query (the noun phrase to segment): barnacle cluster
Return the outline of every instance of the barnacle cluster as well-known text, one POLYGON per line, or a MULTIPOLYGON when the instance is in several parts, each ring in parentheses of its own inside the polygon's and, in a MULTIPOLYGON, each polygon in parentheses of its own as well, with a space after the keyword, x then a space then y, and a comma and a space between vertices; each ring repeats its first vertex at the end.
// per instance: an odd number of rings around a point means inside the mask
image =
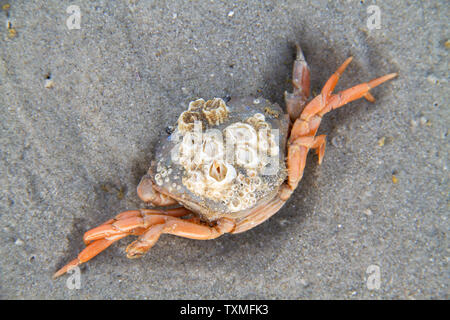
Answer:
POLYGON ((188 132, 192 130, 196 121, 200 122, 204 125, 214 126, 223 123, 227 119, 228 115, 228 109, 225 103, 222 99, 218 98, 214 98, 214 99, 206 101, 206 103, 204 99, 198 99, 194 101, 190 102, 188 110, 183 112, 180 116, 178 120, 178 130, 182 133, 188 132))
MULTIPOLYGON (((172 154, 172 161, 184 167, 181 183, 190 191, 198 196, 220 202, 226 206, 230 212, 236 212, 250 208, 256 204, 258 199, 271 192, 270 186, 262 176, 262 171, 267 164, 271 156, 278 156, 279 151, 276 137, 271 131, 271 125, 266 120, 262 113, 256 113, 243 121, 232 122, 227 126, 225 122, 230 114, 230 110, 222 99, 216 98, 205 102, 202 98, 191 102, 187 111, 183 112, 178 119, 178 132, 181 142, 177 144, 176 152, 172 154)), ((167 184, 175 190, 179 190, 179 185, 172 186, 167 175, 167 168, 158 168, 155 179, 157 184, 167 184)))

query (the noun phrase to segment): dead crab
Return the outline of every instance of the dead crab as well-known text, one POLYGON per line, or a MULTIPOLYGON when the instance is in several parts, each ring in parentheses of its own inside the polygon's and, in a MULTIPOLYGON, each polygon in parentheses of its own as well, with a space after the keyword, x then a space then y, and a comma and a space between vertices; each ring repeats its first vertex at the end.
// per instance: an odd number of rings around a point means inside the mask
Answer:
POLYGON ((325 135, 315 136, 323 116, 330 111, 362 97, 370 101, 375 101, 369 90, 395 77, 393 73, 333 94, 339 78, 352 59, 348 58, 327 81, 320 94, 307 103, 310 93, 310 72, 301 50, 297 44, 297 55, 293 69, 293 93, 285 95, 287 116, 278 105, 262 98, 234 98, 227 102, 217 98, 205 102, 201 99, 191 102, 188 109, 180 115, 175 131, 165 140, 160 143, 148 173, 142 179, 137 189, 138 195, 145 203, 160 207, 178 205, 182 207, 167 209, 142 209, 123 212, 99 226, 86 232, 83 238, 87 247, 72 261, 55 273, 54 277, 58 277, 74 267, 88 261, 115 242, 129 235, 135 235, 140 237, 126 248, 128 258, 140 257, 153 246, 162 234, 170 234, 198 240, 214 239, 226 233, 236 234, 251 229, 268 219, 280 209, 296 188, 302 177, 309 149, 315 149, 320 164, 323 158, 325 149, 325 135))

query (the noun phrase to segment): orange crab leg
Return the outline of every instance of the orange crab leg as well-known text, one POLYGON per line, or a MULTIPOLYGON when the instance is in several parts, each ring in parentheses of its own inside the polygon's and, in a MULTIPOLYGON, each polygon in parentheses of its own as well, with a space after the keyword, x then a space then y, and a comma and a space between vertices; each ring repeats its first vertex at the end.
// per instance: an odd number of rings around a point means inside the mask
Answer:
POLYGON ((147 228, 151 225, 163 223, 167 216, 165 215, 153 215, 149 216, 145 216, 133 217, 117 221, 111 224, 105 224, 87 231, 83 236, 83 240, 88 243, 92 241, 115 236, 123 234, 128 234, 132 233, 134 229, 139 228, 147 228))
POLYGON ((142 235, 150 225, 164 222, 169 218, 176 219, 179 217, 187 215, 191 213, 188 209, 182 207, 178 208, 165 210, 154 210, 146 209, 126 211, 119 214, 114 218, 95 228, 85 233, 84 240, 87 246, 77 257, 59 270, 54 274, 54 278, 58 277, 75 267, 91 259, 107 248, 113 243, 129 235, 142 235))
POLYGON ((298 119, 294 122, 288 144, 288 158, 287 162, 288 176, 288 186, 293 190, 295 189, 302 177, 309 149, 314 148, 319 157, 319 165, 322 161, 325 148, 325 136, 315 137, 322 118, 327 112, 340 107, 350 102, 363 97, 370 101, 375 101, 369 90, 397 76, 395 72, 365 83, 360 84, 335 94, 332 93, 341 75, 353 58, 348 58, 329 79, 322 90, 321 94, 316 97, 306 106, 298 119))
POLYGON ((336 109, 355 100, 365 97, 370 96, 369 101, 371 98, 374 102, 374 97, 370 95, 369 90, 383 83, 396 77, 398 73, 393 73, 377 78, 366 83, 360 84, 331 96, 327 104, 318 114, 321 116, 332 110, 336 109))
POLYGON ((53 275, 53 278, 56 278, 64 274, 75 267, 83 263, 88 261, 110 246, 113 243, 121 239, 122 238, 127 236, 127 234, 122 234, 122 235, 115 237, 111 239, 102 239, 94 241, 87 246, 76 258, 60 269, 53 275))
MULTIPOLYGON (((142 217, 146 215, 157 215, 166 214, 173 217, 179 217, 184 216, 191 213, 190 211, 183 207, 178 208, 163 210, 148 209, 132 210, 126 211, 119 214, 114 218, 107 221, 98 227, 92 229, 85 233, 83 240, 87 246, 91 241, 103 238, 108 236, 107 234, 102 235, 101 233, 102 231, 106 232, 112 228, 109 226, 115 223, 120 220, 124 220, 132 218, 142 217)), ((114 232, 114 231, 109 234, 109 236, 116 233, 121 233, 119 232, 114 232)), ((133 234, 137 230, 133 230, 133 234)), ((117 226, 119 227, 123 222, 117 226)))
POLYGON ((323 102, 325 104, 328 98, 332 93, 338 82, 341 76, 347 67, 353 59, 353 57, 348 57, 344 62, 336 71, 327 81, 322 89, 321 94, 323 102))
POLYGON ((226 218, 220 218, 214 226, 203 224, 197 218, 189 219, 182 219, 170 217, 167 217, 166 221, 163 223, 150 226, 144 234, 128 246, 126 250, 128 258, 136 258, 141 256, 151 248, 158 240, 161 234, 170 234, 186 238, 200 240, 207 240, 214 239, 226 233, 232 232, 236 225, 233 220, 226 218))
MULTIPOLYGON (((364 97, 370 101, 374 101, 373 95, 370 95, 369 90, 397 76, 396 72, 381 77, 355 86, 335 94, 330 95, 328 91, 326 91, 317 96, 306 106, 301 115, 294 123, 291 133, 290 139, 296 139, 297 137, 309 135, 315 135, 320 124, 322 117, 328 112, 360 98, 364 97)), ((329 88, 334 88, 334 86, 330 86, 329 88)))
POLYGON ((324 156, 326 141, 326 135, 321 135, 316 137, 312 136, 306 136, 300 137, 294 140, 291 144, 288 149, 287 165, 288 171, 288 185, 295 189, 302 177, 306 163, 306 160, 309 149, 315 149, 318 156, 318 161, 321 165, 324 156))

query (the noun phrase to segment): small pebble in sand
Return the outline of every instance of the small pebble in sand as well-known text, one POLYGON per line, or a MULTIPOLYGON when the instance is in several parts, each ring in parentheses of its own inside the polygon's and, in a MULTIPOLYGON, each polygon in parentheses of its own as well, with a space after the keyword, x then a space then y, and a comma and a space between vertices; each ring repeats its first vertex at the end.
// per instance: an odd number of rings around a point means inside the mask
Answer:
POLYGON ((344 138, 343 138, 339 136, 336 136, 331 139, 331 143, 333 146, 337 148, 341 148, 342 147, 344 142, 344 138))
POLYGON ((399 183, 398 182, 398 178, 394 175, 392 175, 392 182, 395 184, 399 183))
POLYGON ((53 88, 54 86, 54 81, 50 79, 46 79, 45 82, 44 87, 48 89, 53 88))
POLYGON ((17 36, 17 32, 16 29, 12 28, 9 22, 8 24, 8 33, 7 35, 9 39, 12 39, 16 37, 17 36))
POLYGON ((435 84, 439 84, 439 80, 436 76, 432 75, 430 75, 427 77, 427 81, 430 83, 435 84))

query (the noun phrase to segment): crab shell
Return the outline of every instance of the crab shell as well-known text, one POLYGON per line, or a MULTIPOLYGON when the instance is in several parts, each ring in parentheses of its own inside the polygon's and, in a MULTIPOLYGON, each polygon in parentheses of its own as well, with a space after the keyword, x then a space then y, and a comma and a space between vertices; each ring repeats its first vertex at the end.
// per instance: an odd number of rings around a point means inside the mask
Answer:
POLYGON ((238 219, 244 218, 255 207, 271 200, 277 193, 286 176, 285 153, 289 124, 289 118, 278 105, 262 98, 232 98, 227 104, 221 99, 217 98, 206 102, 202 99, 191 102, 188 110, 179 115, 178 125, 172 134, 158 143, 155 153, 155 159, 151 164, 149 171, 155 190, 170 197, 200 216, 203 220, 211 222, 223 217, 238 219), (268 150, 270 155, 272 170, 264 171, 261 167, 270 166, 258 158, 254 161, 247 158, 243 162, 239 155, 244 154, 259 157, 255 152, 269 147, 263 137, 269 129, 278 130, 278 135, 275 150, 268 150), (198 121, 197 126, 201 123, 202 136, 199 149, 191 150, 192 159, 183 159, 187 143, 182 143, 189 139, 196 140, 194 121, 198 121), (228 147, 228 142, 234 147, 231 152, 235 152, 234 162, 227 162, 226 154, 228 150, 223 150, 223 146, 228 147), (216 138, 208 132, 223 133, 221 141, 215 146, 216 138), (241 131, 250 132, 249 136, 238 136, 241 131))

